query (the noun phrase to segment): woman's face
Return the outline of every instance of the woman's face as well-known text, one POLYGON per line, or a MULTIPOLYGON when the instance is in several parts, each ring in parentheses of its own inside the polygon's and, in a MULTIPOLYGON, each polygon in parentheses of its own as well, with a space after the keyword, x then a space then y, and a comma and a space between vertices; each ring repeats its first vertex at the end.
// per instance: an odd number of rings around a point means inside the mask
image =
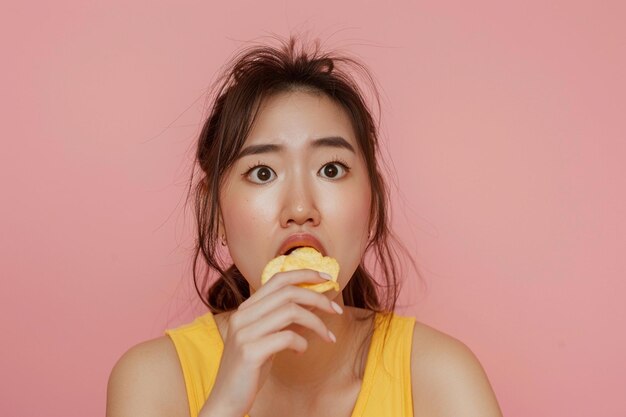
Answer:
MULTIPOLYGON (((240 156, 226 175, 226 180, 220 192, 221 224, 233 262, 249 283, 253 293, 261 286, 261 273, 267 262, 278 255, 283 242, 290 236, 297 233, 309 233, 322 243, 327 255, 337 259, 340 266, 339 285, 343 289, 361 261, 367 243, 371 192, 365 161, 360 153, 350 120, 345 110, 325 95, 299 91, 276 94, 265 100, 242 149, 240 156)), ((325 294, 333 299, 338 293, 330 291, 325 294)))

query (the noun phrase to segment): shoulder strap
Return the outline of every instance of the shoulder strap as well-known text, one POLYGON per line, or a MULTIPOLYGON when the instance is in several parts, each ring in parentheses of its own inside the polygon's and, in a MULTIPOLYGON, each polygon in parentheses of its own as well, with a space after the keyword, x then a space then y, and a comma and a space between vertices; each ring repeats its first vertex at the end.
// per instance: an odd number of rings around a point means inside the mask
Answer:
POLYGON ((204 404, 213 386, 223 351, 223 343, 211 312, 199 317, 191 323, 165 332, 174 344, 177 352, 183 373, 188 397, 191 417, 196 417, 204 404))
POLYGON ((413 416, 411 380, 411 353, 413 330, 416 318, 397 315, 393 312, 387 335, 385 337, 385 327, 386 321, 381 318, 379 334, 382 351, 382 359, 378 364, 373 376, 372 388, 363 413, 362 417, 379 416, 413 416))

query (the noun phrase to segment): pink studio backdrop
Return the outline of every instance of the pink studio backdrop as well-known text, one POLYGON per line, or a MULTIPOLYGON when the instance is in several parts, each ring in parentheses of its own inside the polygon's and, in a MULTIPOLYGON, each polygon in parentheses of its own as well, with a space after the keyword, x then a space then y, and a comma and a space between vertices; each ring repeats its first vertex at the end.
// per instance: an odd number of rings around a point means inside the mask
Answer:
POLYGON ((0 27, 2 51, 2 118, 0 234, 1 277, 0 416, 103 416, 107 377, 117 358, 131 346, 186 321, 203 311, 191 287, 192 212, 183 208, 194 140, 202 120, 203 94, 221 66, 241 43, 272 32, 284 36, 291 30, 307 31, 359 55, 369 65, 383 89, 383 133, 400 193, 394 191, 394 224, 419 264, 426 286, 407 275, 399 310, 462 340, 480 357, 506 416, 626 416, 623 392, 626 382, 626 301, 626 197, 624 110, 626 106, 624 2, 567 1, 370 3, 325 1, 297 5, 286 2, 107 2, 62 1, 4 5, 0 27))

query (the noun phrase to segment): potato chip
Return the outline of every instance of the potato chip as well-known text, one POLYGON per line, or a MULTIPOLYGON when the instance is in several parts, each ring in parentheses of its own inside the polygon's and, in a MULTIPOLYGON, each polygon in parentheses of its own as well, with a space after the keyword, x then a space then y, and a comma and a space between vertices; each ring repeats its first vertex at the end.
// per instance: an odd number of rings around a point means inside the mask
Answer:
POLYGON ((323 257, 322 254, 312 247, 302 247, 296 249, 288 255, 281 255, 269 261, 262 272, 261 281, 262 285, 266 283, 272 276, 279 272, 283 272, 302 269, 310 269, 325 273, 331 276, 333 279, 322 283, 303 283, 297 285, 303 288, 307 288, 320 293, 333 289, 338 292, 340 288, 337 282, 339 271, 339 264, 333 257, 323 257))

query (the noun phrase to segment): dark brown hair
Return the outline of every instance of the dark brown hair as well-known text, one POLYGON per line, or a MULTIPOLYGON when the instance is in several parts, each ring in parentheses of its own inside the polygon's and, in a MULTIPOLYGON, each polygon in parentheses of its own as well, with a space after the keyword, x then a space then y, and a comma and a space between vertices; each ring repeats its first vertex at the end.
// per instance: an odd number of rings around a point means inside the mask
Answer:
POLYGON ((300 90, 326 95, 343 107, 351 120, 360 151, 366 162, 372 194, 370 213, 370 228, 372 232, 366 248, 366 254, 374 252, 374 269, 385 282, 380 285, 373 277, 374 272, 367 270, 363 259, 342 292, 343 304, 381 313, 390 320, 390 312, 394 311, 399 291, 398 279, 399 267, 397 254, 390 240, 404 251, 403 246, 394 236, 389 227, 389 196, 387 187, 380 172, 378 128, 356 80, 353 75, 359 75, 370 84, 374 98, 380 110, 380 100, 371 74, 357 59, 322 51, 318 42, 298 48, 298 39, 292 36, 286 41, 279 40, 279 46, 270 46, 266 44, 250 46, 240 51, 227 65, 214 87, 208 117, 199 136, 196 157, 201 170, 201 178, 195 188, 195 206, 197 225, 197 244, 194 255, 193 273, 196 292, 213 314, 234 310, 251 295, 249 285, 235 265, 225 265, 220 255, 218 230, 219 220, 219 193, 225 174, 234 162, 246 139, 263 99, 280 92, 300 90), (204 274, 197 274, 200 253, 209 268, 204 274), (209 279, 211 273, 217 273, 218 279, 210 286, 209 279))

